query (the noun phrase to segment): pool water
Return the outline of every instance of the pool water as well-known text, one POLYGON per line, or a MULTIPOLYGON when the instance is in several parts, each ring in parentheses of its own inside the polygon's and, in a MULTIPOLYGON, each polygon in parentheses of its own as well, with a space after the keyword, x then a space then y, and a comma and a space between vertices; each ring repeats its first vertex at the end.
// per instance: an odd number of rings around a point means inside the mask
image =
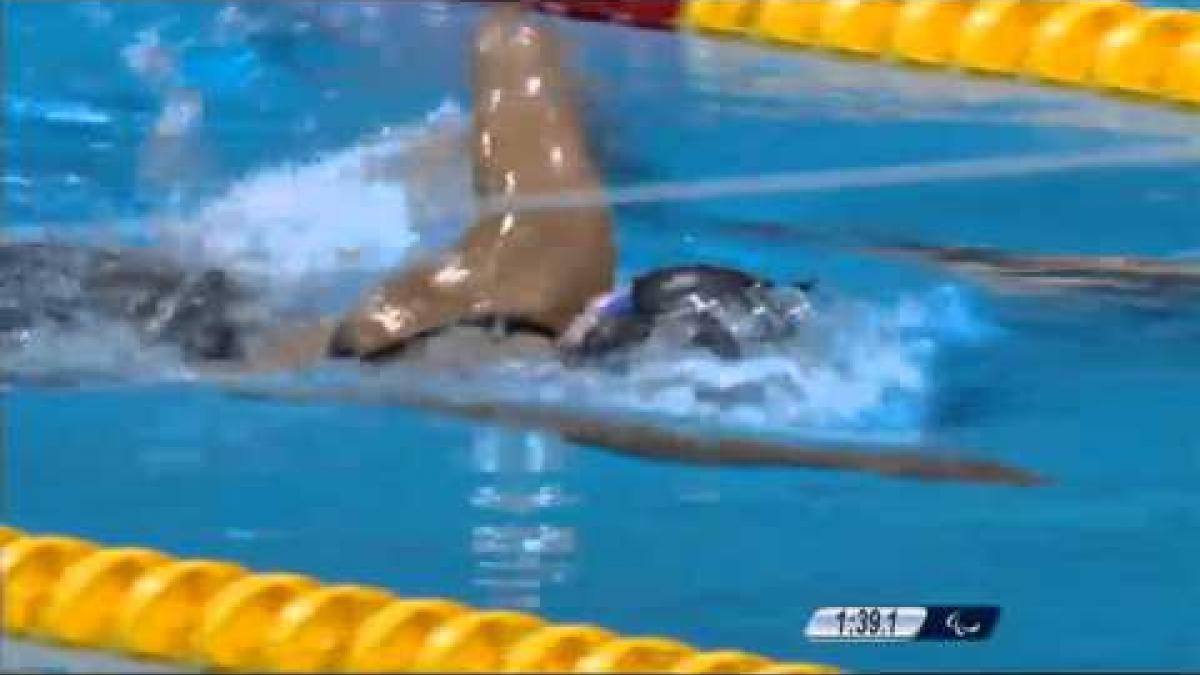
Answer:
MULTIPOLYGON (((805 190, 619 205, 620 275, 682 260, 733 264, 781 279, 818 279, 829 318, 824 347, 813 353, 773 355, 734 368, 697 358, 642 368, 625 379, 503 372, 538 396, 640 409, 685 426, 714 420, 748 430, 882 440, 888 447, 937 446, 1035 471, 1053 482, 1037 489, 925 483, 838 472, 701 468, 649 463, 535 434, 494 429, 396 406, 250 400, 195 382, 161 360, 92 336, 57 342, 18 367, 151 373, 134 384, 101 381, 77 388, 14 385, 5 390, 5 520, 33 531, 60 532, 391 588, 405 596, 444 595, 480 605, 527 607, 555 620, 593 622, 627 634, 668 634, 705 648, 734 647, 854 669, 1196 669, 1200 663, 1194 608, 1200 604, 1200 430, 1200 312, 1193 306, 1140 311, 1107 303, 1002 296, 931 267, 866 256, 833 244, 897 240, 994 246, 1025 252, 1190 257, 1200 255, 1200 160, 1120 165, 1106 155, 1194 143, 1200 122, 1194 113, 1131 101, 619 27, 562 23, 578 65, 591 136, 609 185, 630 186, 774 175, 825 176, 805 190), (843 645, 806 643, 804 624, 818 605, 996 604, 1004 611, 992 641, 970 645, 843 645), (1095 157, 1068 171, 1022 171, 1032 157, 1095 157), (909 166, 902 184, 872 179, 874 168, 909 166), (946 177, 948 161, 979 167, 975 177, 946 177), (971 162, 987 159, 1011 169, 998 178, 971 162), (744 393, 712 401, 710 390, 744 393)), ((5 3, 5 221, 7 235, 181 246, 266 281, 282 305, 304 288, 315 313, 345 302, 368 278, 452 237, 469 217, 460 138, 470 110, 466 49, 480 8, 456 3, 15 3, 5 3), (405 185, 379 185, 355 172, 363 157, 425 143, 452 149, 405 185)))

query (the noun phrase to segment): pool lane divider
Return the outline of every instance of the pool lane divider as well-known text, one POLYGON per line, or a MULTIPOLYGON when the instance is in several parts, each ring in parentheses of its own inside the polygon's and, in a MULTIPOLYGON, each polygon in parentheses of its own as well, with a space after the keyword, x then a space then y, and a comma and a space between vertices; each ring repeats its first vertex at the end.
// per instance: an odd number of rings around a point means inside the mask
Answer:
POLYGON ((702 651, 670 638, 624 637, 594 625, 552 624, 535 615, 516 611, 475 609, 448 599, 400 599, 384 589, 358 585, 327 585, 302 574, 254 573, 235 563, 198 559, 182 559, 147 548, 109 548, 70 536, 35 536, 0 524, 0 576, 4 631, 10 635, 69 647, 114 652, 137 658, 214 670, 286 672, 446 672, 837 673, 837 668, 806 663, 777 663, 760 656, 736 650, 702 651))
POLYGON ((677 29, 791 48, 814 50, 917 66, 1004 77, 1189 106, 1200 106, 1200 11, 1147 7, 1129 0, 542 0, 534 4, 543 11, 580 19, 608 21, 662 29, 677 29))

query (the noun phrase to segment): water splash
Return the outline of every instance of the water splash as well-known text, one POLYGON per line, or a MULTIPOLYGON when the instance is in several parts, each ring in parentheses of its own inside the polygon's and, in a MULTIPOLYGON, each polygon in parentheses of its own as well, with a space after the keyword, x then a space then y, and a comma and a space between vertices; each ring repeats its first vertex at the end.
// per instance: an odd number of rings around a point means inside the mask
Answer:
POLYGON ((295 295, 298 288, 331 285, 392 269, 400 265, 421 241, 445 238, 445 230, 463 228, 471 201, 467 169, 455 167, 453 157, 440 164, 411 156, 439 143, 453 144, 465 127, 465 116, 455 104, 447 103, 418 125, 389 129, 376 138, 305 165, 285 165, 257 172, 234 184, 228 193, 187 218, 159 221, 154 227, 160 242, 180 253, 226 269, 264 288, 277 299, 295 295), (445 206, 440 211, 429 207, 431 201, 445 206), (449 180, 422 180, 437 174, 449 180))
POLYGON ((179 350, 163 345, 152 346, 145 343, 133 327, 110 321, 81 317, 81 324, 69 328, 47 325, 0 334, 0 383, 11 382, 41 386, 62 386, 75 387, 99 384, 119 383, 123 384, 192 381, 196 377, 183 364, 179 350))
MULTIPOLYGON (((223 268, 263 292, 265 316, 282 310, 315 313, 341 308, 361 290, 361 285, 398 266, 422 241, 444 238, 449 230, 460 229, 470 220, 453 217, 456 212, 469 208, 469 171, 458 181, 445 179, 461 172, 457 166, 439 166, 424 148, 457 139, 466 122, 460 109, 450 102, 414 125, 391 129, 376 138, 311 163, 263 169, 235 183, 226 194, 184 217, 161 216, 148 222, 93 224, 70 229, 26 224, 5 232, 9 240, 50 241, 163 248, 189 265, 223 268), (442 174, 441 180, 424 180, 409 164, 422 164, 422 171, 442 174), (414 199, 410 194, 416 185, 425 185, 428 193, 414 199), (439 209, 421 208, 429 201, 456 206, 439 209), (419 160, 409 157, 409 152, 422 152, 419 160)), ((45 326, 29 331, 0 331, 0 372, 7 378, 46 382, 103 379, 138 380, 149 378, 176 379, 187 373, 175 349, 146 350, 133 327, 90 319, 86 325, 70 330, 45 326)))
POLYGON ((691 352, 651 342, 622 369, 570 368, 543 356, 516 357, 485 367, 433 371, 418 364, 400 363, 377 365, 328 364, 308 372, 250 382, 247 390, 271 398, 353 402, 374 405, 404 405, 422 399, 574 410, 583 413, 652 420, 656 424, 675 424, 699 431, 710 428, 749 429, 768 434, 803 434, 806 438, 899 444, 917 443, 928 428, 937 380, 935 356, 952 344, 978 345, 992 334, 956 287, 949 286, 903 296, 892 303, 878 303, 843 297, 821 298, 817 313, 796 337, 785 343, 758 349, 738 361, 723 361, 705 352, 691 352))
POLYGON ((841 432, 882 434, 890 440, 910 440, 923 429, 934 381, 933 360, 941 347, 956 342, 978 342, 986 337, 987 331, 955 287, 942 287, 926 293, 906 296, 891 304, 877 304, 845 297, 827 297, 797 336, 782 345, 758 348, 739 361, 723 361, 704 352, 681 352, 652 342, 642 349, 626 372, 565 368, 556 364, 507 363, 486 377, 489 386, 506 396, 531 397, 538 402, 565 405, 580 401, 618 411, 703 420, 722 425, 781 431, 797 428, 836 435, 841 432))
MULTIPOLYGON (((950 287, 884 304, 834 297, 825 300, 815 318, 795 340, 778 348, 752 351, 746 359, 732 363, 651 343, 628 373, 569 369, 555 363, 522 361, 503 362, 450 385, 461 395, 477 390, 491 397, 529 399, 561 406, 585 402, 591 406, 764 429, 802 428, 833 433, 883 433, 894 439, 921 433, 932 386, 934 355, 947 341, 979 337, 978 325, 965 301, 950 287)), ((187 217, 164 219, 150 224, 150 243, 176 250, 195 262, 224 268, 265 288, 269 302, 314 302, 313 287, 336 287, 345 299, 348 288, 398 266, 422 246, 436 246, 470 222, 473 212, 467 155, 460 143, 468 121, 458 106, 447 104, 416 125, 389 130, 378 137, 310 163, 263 169, 235 183, 226 194, 187 217)), ((156 369, 166 379, 189 376, 177 359, 164 352, 131 362, 133 338, 107 331, 71 336, 40 334, 38 348, 22 353, 23 362, 4 366, 45 374, 74 358, 85 362, 66 366, 65 373, 105 371, 138 377, 156 369)), ((411 378, 349 368, 352 387, 410 387, 411 378)))

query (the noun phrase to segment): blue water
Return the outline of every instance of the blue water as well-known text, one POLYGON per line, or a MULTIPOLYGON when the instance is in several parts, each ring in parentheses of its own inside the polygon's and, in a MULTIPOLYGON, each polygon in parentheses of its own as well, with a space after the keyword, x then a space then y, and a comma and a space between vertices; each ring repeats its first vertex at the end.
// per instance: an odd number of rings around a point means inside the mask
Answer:
MULTIPOLYGON (((19 387, 5 394, 5 519, 24 528, 162 548, 180 555, 236 559, 259 569, 282 569, 487 605, 526 606, 556 620, 594 622, 625 633, 667 634, 706 648, 733 647, 858 669, 1196 669, 1200 664, 1194 609, 1200 604, 1200 435, 1193 416, 1200 399, 1200 319, 1197 312, 1150 313, 1001 297, 934 270, 837 252, 795 235, 906 237, 931 243, 991 245, 1032 252, 1173 256, 1200 250, 1196 211, 1200 163, 1141 167, 1095 167, 1058 173, 640 205, 618 208, 621 275, 680 260, 731 263, 783 278, 816 277, 859 318, 839 325, 848 366, 803 369, 757 408, 725 413, 734 422, 916 438, 1040 472, 1054 484, 1036 489, 943 485, 801 470, 715 470, 655 464, 397 408, 250 401, 179 381, 67 391, 19 387), (817 605, 999 604, 1005 613, 992 641, 974 646, 807 644, 802 628, 817 605), (744 226, 749 220, 783 224, 782 233, 744 226)), ((273 242, 271 262, 329 272, 273 226, 284 221, 312 251, 346 237, 379 250, 381 267, 448 233, 442 219, 397 216, 407 197, 303 173, 359 148, 385 125, 427 134, 443 120, 453 128, 471 105, 464 52, 478 9, 427 3, 254 5, 233 13, 213 3, 6 3, 4 222, 20 235, 82 237, 102 231, 144 240, 164 218, 186 222, 187 232, 235 259, 251 232, 273 242), (203 119, 180 138, 181 152, 156 150, 149 133, 173 95, 187 89, 203 99, 203 119)), ((575 48, 594 141, 609 184, 620 185, 1115 149, 1191 142, 1200 126, 1195 113, 1001 81, 979 80, 599 25, 562 25, 575 48)), ((685 383, 656 389, 646 405, 665 414, 711 415, 685 383)))

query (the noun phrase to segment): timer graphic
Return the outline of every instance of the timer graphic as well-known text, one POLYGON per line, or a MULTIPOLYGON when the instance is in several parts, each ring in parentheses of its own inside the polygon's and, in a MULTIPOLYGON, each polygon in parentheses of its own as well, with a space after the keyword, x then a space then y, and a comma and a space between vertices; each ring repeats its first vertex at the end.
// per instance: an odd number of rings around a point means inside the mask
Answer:
POLYGON ((990 606, 931 606, 897 607, 858 606, 854 607, 826 607, 817 609, 806 627, 805 634, 810 641, 900 642, 915 641, 982 641, 990 637, 999 615, 999 608, 990 606))

